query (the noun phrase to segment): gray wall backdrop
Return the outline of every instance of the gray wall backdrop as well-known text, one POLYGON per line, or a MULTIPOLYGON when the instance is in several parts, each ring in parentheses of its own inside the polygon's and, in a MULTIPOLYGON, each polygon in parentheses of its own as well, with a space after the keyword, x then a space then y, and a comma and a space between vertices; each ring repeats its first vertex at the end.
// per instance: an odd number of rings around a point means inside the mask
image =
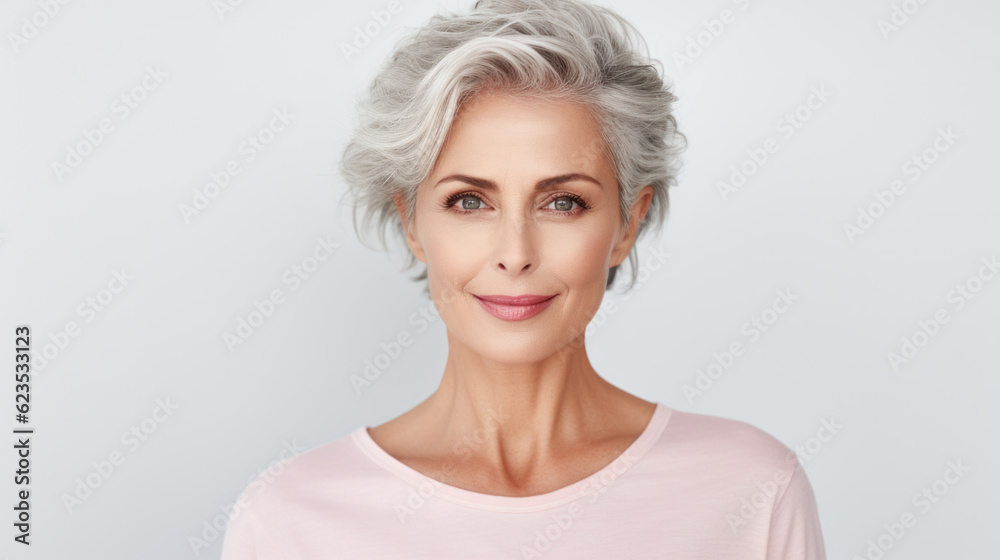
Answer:
MULTIPOLYGON (((0 60, 0 314, 3 369, 14 371, 14 327, 31 325, 34 368, 31 385, 31 547, 13 542, 15 450, 2 452, 6 535, 0 553, 10 558, 178 559, 218 557, 226 509, 251 477, 268 467, 278 472, 289 455, 398 416, 435 389, 447 354, 442 321, 416 321, 431 305, 399 270, 400 257, 363 249, 338 201, 345 189, 333 170, 352 122, 351 103, 401 34, 443 7, 460 8, 469 2, 297 1, 71 2, 15 0, 2 8, 0 60), (350 378, 362 375, 368 361, 382 365, 377 379, 358 393, 350 378), (414 343, 391 356, 378 357, 404 332, 414 343), (226 342, 246 318, 257 325, 238 343, 226 342), (266 316, 253 313, 276 290, 282 298, 266 316), (310 271, 291 282, 296 265, 310 271)), ((887 559, 994 558, 1000 542, 996 526, 1000 484, 997 343, 1000 332, 1000 191, 997 187, 1000 4, 983 0, 797 2, 793 0, 617 1, 609 4, 639 26, 676 87, 680 125, 691 141, 665 233, 640 243, 641 282, 633 294, 609 293, 587 341, 597 371, 626 390, 676 408, 748 421, 797 449, 815 490, 830 558, 874 558, 873 543, 887 559), (916 523, 895 537, 885 528, 907 515, 916 523), (731 360, 724 353, 737 341, 747 350, 731 360), (795 298, 791 307, 773 304, 781 291, 795 298), (744 326, 756 317, 768 324, 758 332, 744 326)), ((6 429, 16 429, 13 375, 0 388, 6 429)))

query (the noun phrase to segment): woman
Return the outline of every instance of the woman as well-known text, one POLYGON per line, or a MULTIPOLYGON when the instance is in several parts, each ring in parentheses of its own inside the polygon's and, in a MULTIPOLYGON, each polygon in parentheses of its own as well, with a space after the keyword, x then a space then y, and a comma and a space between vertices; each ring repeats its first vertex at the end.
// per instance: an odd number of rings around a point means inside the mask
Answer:
POLYGON ((823 544, 812 488, 792 452, 773 437, 747 423, 681 411, 631 395, 604 380, 588 361, 583 334, 627 255, 635 271, 634 241, 649 227, 662 225, 684 140, 671 113, 674 97, 650 62, 635 51, 641 40, 633 27, 611 11, 577 1, 480 0, 469 14, 437 16, 400 46, 378 74, 359 110, 364 120, 344 152, 341 170, 368 225, 382 233, 390 224, 425 268, 419 277, 446 325, 449 354, 439 389, 413 409, 380 426, 364 428, 295 457, 279 477, 251 484, 235 507, 225 541, 222 560, 341 558, 520 558, 825 559, 823 544))

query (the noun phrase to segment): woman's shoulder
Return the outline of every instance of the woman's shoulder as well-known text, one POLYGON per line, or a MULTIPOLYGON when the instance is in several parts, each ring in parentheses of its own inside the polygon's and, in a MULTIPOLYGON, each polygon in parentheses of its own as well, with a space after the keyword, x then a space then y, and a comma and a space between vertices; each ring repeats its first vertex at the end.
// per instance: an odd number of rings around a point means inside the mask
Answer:
POLYGON ((775 470, 790 471, 794 470, 798 462, 795 452, 770 433, 749 422, 725 417, 670 408, 668 421, 653 450, 655 455, 672 462, 679 461, 696 469, 706 468, 712 471, 731 470, 770 472, 775 470))
POLYGON ((270 463, 248 482, 230 508, 222 556, 222 560, 265 557, 287 557, 285 535, 320 534, 332 530, 323 522, 332 519, 349 520, 365 503, 364 487, 384 477, 371 462, 367 461, 355 441, 362 426, 354 431, 290 456, 286 453, 270 463), (316 515, 319 510, 325 517, 316 515))
POLYGON ((369 478, 379 474, 370 461, 366 460, 354 441, 358 431, 365 428, 359 427, 351 432, 308 449, 290 457, 283 457, 271 463, 250 480, 240 493, 235 506, 258 512, 282 510, 282 505, 295 504, 326 496, 334 497, 345 490, 357 486, 359 479, 369 478))

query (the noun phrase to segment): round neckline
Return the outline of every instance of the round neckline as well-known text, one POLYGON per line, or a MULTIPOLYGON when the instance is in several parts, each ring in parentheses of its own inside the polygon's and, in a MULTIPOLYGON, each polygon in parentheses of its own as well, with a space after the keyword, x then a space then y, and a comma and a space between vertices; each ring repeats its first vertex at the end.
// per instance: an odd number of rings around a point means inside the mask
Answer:
POLYGON ((610 463, 595 473, 582 480, 546 493, 532 496, 506 496, 487 494, 460 488, 443 483, 412 468, 395 458, 377 444, 368 431, 368 426, 362 426, 351 433, 352 440, 363 453, 376 464, 416 487, 423 498, 438 497, 464 506, 498 512, 521 513, 539 511, 557 507, 576 500, 613 483, 616 479, 624 475, 655 443, 665 428, 670 417, 671 409, 660 402, 656 402, 656 407, 645 428, 630 446, 610 463))

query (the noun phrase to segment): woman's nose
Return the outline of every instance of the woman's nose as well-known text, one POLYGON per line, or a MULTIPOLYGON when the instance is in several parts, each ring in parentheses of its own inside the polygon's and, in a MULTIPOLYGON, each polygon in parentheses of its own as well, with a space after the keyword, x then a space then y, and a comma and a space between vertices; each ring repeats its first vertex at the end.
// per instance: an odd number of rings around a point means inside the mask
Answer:
POLYGON ((516 214, 510 214, 503 217, 497 222, 493 233, 494 259, 495 264, 499 269, 512 274, 519 274, 536 264, 537 254, 535 242, 536 235, 531 221, 522 215, 516 214))

